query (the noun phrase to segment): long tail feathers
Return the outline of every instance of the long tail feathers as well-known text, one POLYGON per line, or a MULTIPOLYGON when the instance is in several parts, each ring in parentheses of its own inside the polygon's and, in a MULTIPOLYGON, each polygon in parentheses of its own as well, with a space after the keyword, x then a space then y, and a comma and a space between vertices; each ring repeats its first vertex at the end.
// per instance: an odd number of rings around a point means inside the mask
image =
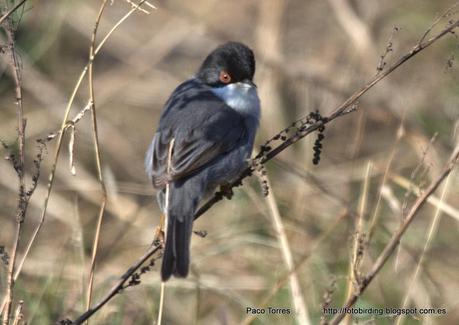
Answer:
POLYGON ((188 274, 190 261, 189 254, 190 254, 189 250, 192 231, 192 217, 188 216, 180 218, 171 214, 168 218, 166 241, 161 270, 162 281, 166 281, 170 278, 172 274, 178 277, 186 277, 188 274))
POLYGON ((162 281, 167 281, 174 272, 175 266, 174 242, 173 236, 174 236, 175 221, 171 221, 168 217, 167 224, 167 228, 166 241, 162 261, 161 271, 161 275, 162 281))

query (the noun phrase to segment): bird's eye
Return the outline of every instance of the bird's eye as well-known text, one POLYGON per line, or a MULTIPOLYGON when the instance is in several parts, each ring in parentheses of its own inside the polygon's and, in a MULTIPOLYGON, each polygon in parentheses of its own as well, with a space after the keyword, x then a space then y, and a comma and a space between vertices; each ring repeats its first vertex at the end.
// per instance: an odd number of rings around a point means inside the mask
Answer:
POLYGON ((222 83, 229 84, 227 83, 231 82, 231 76, 225 71, 221 71, 220 74, 219 78, 222 83))

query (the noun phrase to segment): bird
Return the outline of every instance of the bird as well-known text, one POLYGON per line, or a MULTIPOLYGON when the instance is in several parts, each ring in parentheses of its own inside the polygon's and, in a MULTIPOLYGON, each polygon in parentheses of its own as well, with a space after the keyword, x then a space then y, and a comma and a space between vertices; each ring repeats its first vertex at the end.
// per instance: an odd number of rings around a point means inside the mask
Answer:
POLYGON ((213 193, 217 187, 227 185, 238 177, 248 165, 260 119, 260 101, 254 81, 255 67, 255 57, 253 51, 243 43, 231 41, 218 46, 208 54, 195 74, 189 79, 178 85, 164 105, 157 128, 147 151, 145 161, 146 172, 156 190, 159 208, 166 217, 165 238, 161 269, 161 278, 164 283, 171 277, 184 278, 188 276, 190 261, 190 245, 194 216, 202 201, 213 193))

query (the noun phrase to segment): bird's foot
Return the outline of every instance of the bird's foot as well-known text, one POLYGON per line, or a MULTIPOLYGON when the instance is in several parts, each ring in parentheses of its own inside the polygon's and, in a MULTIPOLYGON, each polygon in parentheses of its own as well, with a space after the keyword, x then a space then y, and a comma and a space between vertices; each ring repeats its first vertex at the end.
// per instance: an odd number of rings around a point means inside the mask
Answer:
POLYGON ((219 191, 221 194, 223 196, 229 200, 233 197, 234 193, 230 184, 222 184, 219 191))

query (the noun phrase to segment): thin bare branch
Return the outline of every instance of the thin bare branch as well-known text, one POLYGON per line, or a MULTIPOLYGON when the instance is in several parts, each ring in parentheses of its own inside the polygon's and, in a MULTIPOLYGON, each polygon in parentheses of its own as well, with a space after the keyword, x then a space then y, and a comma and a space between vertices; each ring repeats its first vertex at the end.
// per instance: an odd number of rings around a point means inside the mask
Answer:
POLYGON ((456 2, 455 4, 450 7, 444 12, 437 17, 432 23, 422 36, 418 42, 418 44, 421 44, 425 39, 438 24, 445 18, 454 13, 455 9, 459 6, 459 2, 456 2))
MULTIPOLYGON (((298 324, 305 325, 310 324, 309 315, 302 292, 300 282, 298 277, 298 273, 294 270, 295 268, 292 252, 288 240, 279 210, 273 191, 271 189, 271 192, 267 197, 268 204, 271 216, 272 216, 274 227, 288 272, 290 270, 290 286, 293 303, 298 324)), ((265 176, 268 188, 272 188, 268 176, 265 176)))
MULTIPOLYGON (((164 221, 165 228, 159 230, 164 232, 165 236, 167 236, 167 232, 169 213, 170 184, 166 184, 165 200, 164 213, 165 223, 164 221)), ((164 308, 165 292, 166 283, 163 280, 161 283, 160 298, 158 314, 157 319, 157 325, 161 325, 162 321, 162 317, 164 308)), ((172 156, 175 142, 175 138, 173 138, 169 145, 168 154, 167 169, 167 173, 170 173, 172 156)), ((160 227, 162 227, 163 222, 160 222, 160 227)), ((164 237, 164 243, 168 237, 164 237)))
POLYGON ((6 19, 17 10, 20 6, 24 4, 27 0, 22 0, 18 3, 12 8, 1 17, 0 18, 0 26, 4 21, 6 19))
MULTIPOLYGON (((437 232, 438 226, 441 219, 441 211, 439 207, 437 207, 433 216, 425 244, 417 264, 414 272, 412 276, 409 284, 407 288, 407 291, 403 300, 402 309, 406 309, 412 296, 412 290, 418 278, 420 272, 425 260, 427 252, 430 248, 432 240, 437 232)), ((449 182, 453 174, 454 173, 450 173, 447 178, 443 187, 440 199, 441 203, 446 198, 446 194, 449 188, 449 182)), ((405 317, 405 315, 398 315, 396 325, 402 324, 405 317)))
MULTIPOLYGON (((362 192, 360 198, 360 202, 358 211, 358 215, 355 221, 355 228, 353 245, 352 250, 352 255, 350 259, 346 299, 348 299, 359 287, 362 279, 361 272, 361 264, 363 259, 366 239, 364 225, 365 221, 364 219, 367 203, 370 174, 372 167, 371 161, 369 161, 364 175, 364 181, 362 187, 362 192)), ((352 318, 352 314, 347 314, 344 322, 351 325, 352 318)))
MULTIPOLYGON (((442 172, 416 201, 412 206, 404 221, 397 231, 393 235, 363 280, 359 291, 354 293, 346 302, 342 308, 351 308, 361 296, 365 290, 382 268, 398 246, 401 239, 411 223, 416 217, 421 209, 427 201, 427 198, 432 195, 453 169, 459 158, 459 145, 453 152, 450 158, 444 167, 442 172)), ((345 313, 337 314, 328 324, 339 324, 341 320, 345 317, 345 313)))
POLYGON ((93 136, 95 155, 98 178, 102 193, 102 198, 98 215, 96 231, 94 236, 89 274, 88 280, 86 306, 88 311, 91 304, 96 261, 98 248, 100 239, 100 235, 104 212, 107 201, 107 192, 103 177, 101 162, 101 157, 98 134, 98 129, 96 111, 93 76, 94 54, 95 42, 100 21, 105 8, 108 3, 108 0, 103 0, 97 16, 91 38, 89 53, 88 80, 89 90, 89 100, 92 116, 92 122, 93 136))
POLYGON ((18 247, 22 234, 23 226, 30 197, 26 194, 25 173, 25 135, 26 121, 24 117, 20 68, 17 57, 16 58, 14 27, 9 16, 4 23, 4 28, 7 36, 10 58, 10 67, 15 86, 17 121, 18 139, 19 147, 18 156, 14 160, 14 168, 17 174, 19 186, 18 193, 18 201, 16 213, 16 230, 12 250, 11 248, 10 258, 8 266, 7 283, 5 299, 5 306, 3 310, 3 316, 2 325, 8 325, 10 321, 10 317, 13 300, 15 282, 14 277, 18 247))
POLYGON ((137 280, 133 280, 133 275, 135 275, 137 270, 141 268, 144 263, 148 260, 156 253, 162 249, 162 246, 158 246, 152 245, 142 257, 135 263, 122 275, 118 281, 100 301, 95 305, 88 310, 74 321, 68 320, 64 320, 59 323, 64 324, 68 324, 77 325, 81 324, 91 317, 95 313, 101 308, 109 301, 115 296, 128 286, 137 284, 137 280))
MULTIPOLYGON (((374 86, 406 62, 425 49, 440 39, 452 32, 459 27, 459 20, 455 20, 436 35, 424 42, 416 45, 407 53, 400 57, 395 63, 391 64, 388 68, 377 75, 354 93, 346 100, 329 114, 323 117, 322 119, 311 124, 300 124, 307 120, 308 115, 296 121, 289 127, 278 133, 274 138, 287 130, 295 129, 296 132, 276 147, 269 150, 270 151, 263 150, 255 157, 263 164, 275 157, 281 152, 304 137, 313 132, 322 126, 347 113, 347 110, 353 105, 367 92, 374 86), (294 127, 299 124, 301 127, 294 127)), ((221 192, 217 192, 214 196, 205 203, 195 214, 195 220, 198 218, 224 197, 221 192)), ((236 180, 229 185, 230 188, 238 186, 242 184, 242 180, 252 175, 252 167, 247 167, 236 180)))

